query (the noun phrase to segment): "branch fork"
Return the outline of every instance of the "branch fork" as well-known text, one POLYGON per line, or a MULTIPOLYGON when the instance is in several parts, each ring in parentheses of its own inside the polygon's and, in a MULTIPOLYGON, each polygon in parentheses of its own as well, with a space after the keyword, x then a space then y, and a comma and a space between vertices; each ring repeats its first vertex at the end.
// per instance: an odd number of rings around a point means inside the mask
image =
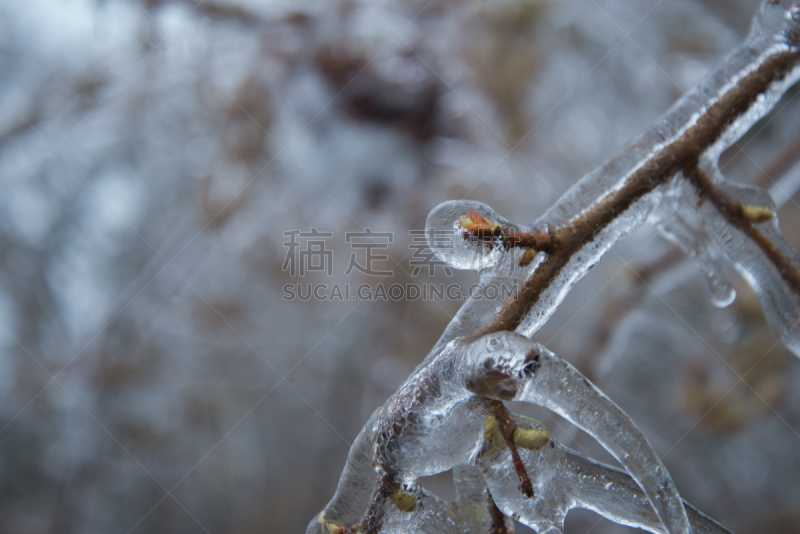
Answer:
POLYGON ((569 364, 530 338, 562 302, 569 289, 615 244, 651 218, 664 234, 709 265, 708 276, 721 276, 716 263, 722 254, 754 285, 771 326, 786 345, 800 357, 800 256, 780 234, 773 200, 759 189, 729 183, 717 169, 719 155, 771 109, 786 90, 800 78, 800 4, 783 0, 764 0, 747 41, 698 87, 683 97, 661 120, 612 159, 582 179, 557 204, 529 227, 513 225, 484 205, 470 201, 446 202, 434 209, 428 219, 429 237, 440 231, 456 233, 453 248, 430 246, 451 267, 479 269, 482 284, 516 287, 513 298, 472 299, 463 306, 433 350, 389 400, 373 414, 352 446, 337 492, 323 512, 309 526, 308 533, 440 531, 445 532, 512 532, 511 515, 543 534, 562 532, 565 514, 575 506, 591 509, 619 523, 667 534, 723 533, 728 531, 683 502, 663 463, 628 415, 569 364), (591 435, 623 465, 625 472, 597 463, 561 446, 540 423, 512 414, 503 403, 512 399, 548 407, 591 435), (459 498, 448 504, 417 485, 417 478, 453 469, 459 498), (495 263, 507 270, 485 269, 495 263), (474 254, 479 246, 489 254, 474 254))

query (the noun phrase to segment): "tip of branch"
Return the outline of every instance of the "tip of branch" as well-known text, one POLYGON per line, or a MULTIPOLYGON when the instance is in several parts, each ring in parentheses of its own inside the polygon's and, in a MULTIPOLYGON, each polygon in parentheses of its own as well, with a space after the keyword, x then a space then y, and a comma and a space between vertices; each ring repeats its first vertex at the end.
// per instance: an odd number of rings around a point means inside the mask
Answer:
POLYGON ((501 230, 501 225, 482 216, 473 210, 470 210, 467 216, 462 217, 458 220, 459 228, 463 229, 467 237, 483 239, 490 239, 499 235, 501 230))
POLYGON ((752 223, 759 223, 769 221, 775 217, 775 212, 769 208, 751 205, 742 205, 742 213, 747 220, 752 223))

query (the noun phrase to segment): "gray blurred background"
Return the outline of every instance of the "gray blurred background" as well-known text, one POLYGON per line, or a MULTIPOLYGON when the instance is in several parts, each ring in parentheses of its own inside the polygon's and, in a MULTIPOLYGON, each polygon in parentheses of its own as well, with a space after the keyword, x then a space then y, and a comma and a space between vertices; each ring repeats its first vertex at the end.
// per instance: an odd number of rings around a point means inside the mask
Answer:
MULTIPOLYGON (((413 272, 413 229, 421 230, 429 210, 444 199, 482 200, 513 221, 531 222, 583 175, 647 126, 742 40, 757 4, 755 0, 394 1, 178 0, 0 0, 0 533, 299 533, 332 496, 350 444, 366 420, 423 358, 460 305, 457 300, 284 300, 284 284, 474 284, 476 273, 413 272), (312 230, 325 231, 330 271, 291 272, 287 232, 312 230), (354 249, 345 234, 366 229, 393 234, 372 268, 393 273, 383 278, 347 269, 354 249)), ((647 227, 615 248, 576 288, 537 339, 577 366, 628 411, 662 456, 686 499, 738 533, 797 533, 800 522, 800 362, 776 342, 750 290, 735 278, 740 297, 729 309, 714 309, 698 268, 647 227)), ((781 225, 794 246, 800 245, 799 169, 800 101, 795 88, 721 162, 728 177, 772 188, 782 202, 781 225)), ((564 444, 604 461, 612 460, 589 438, 542 409, 512 407, 541 419, 564 444)), ((567 519, 567 534, 630 532, 587 512, 573 512, 567 519)), ((454 491, 446 473, 422 482, 445 498, 454 491)))

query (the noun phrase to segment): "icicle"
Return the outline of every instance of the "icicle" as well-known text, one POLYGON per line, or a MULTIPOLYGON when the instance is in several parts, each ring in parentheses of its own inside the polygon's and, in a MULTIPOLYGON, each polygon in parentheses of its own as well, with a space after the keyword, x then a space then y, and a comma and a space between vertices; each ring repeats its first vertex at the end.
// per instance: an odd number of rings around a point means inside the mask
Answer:
POLYGON ((705 277, 711 294, 711 300, 714 305, 721 308, 729 306, 735 299, 736 292, 726 273, 717 247, 705 229, 696 223, 696 212, 686 205, 685 190, 688 184, 680 183, 673 187, 659 207, 656 224, 660 231, 669 239, 673 241, 698 262, 701 270, 705 277))
POLYGON ((669 474, 658 456, 630 418, 613 402, 588 381, 573 367, 543 347, 538 346, 541 366, 534 376, 517 394, 514 399, 537 403, 554 411, 588 433, 614 456, 643 489, 668 532, 690 534, 688 521, 676 488, 669 474))
MULTIPOLYGON (((755 291, 771 327, 785 345, 800 357, 800 256, 784 238, 778 225, 777 208, 768 192, 755 187, 731 183, 723 177, 715 162, 705 162, 699 171, 711 185, 728 199, 721 207, 714 204, 709 197, 711 186, 701 187, 682 179, 669 195, 677 199, 674 205, 674 213, 660 229, 668 236, 694 251, 702 263, 717 257, 716 249, 720 249, 755 291), (729 213, 727 217, 719 210, 733 212, 739 223, 731 223, 729 213)), ((722 268, 715 259, 704 268, 720 272, 722 268)))
POLYGON ((714 207, 706 201, 699 211, 701 222, 715 236, 735 267, 756 292, 768 322, 781 341, 796 354, 800 356, 800 261, 800 254, 786 241, 779 228, 776 206, 767 192, 759 188, 728 182, 721 174, 717 165, 706 167, 712 178, 722 190, 741 203, 745 216, 750 218, 757 232, 762 236, 761 245, 750 235, 728 224, 714 207))

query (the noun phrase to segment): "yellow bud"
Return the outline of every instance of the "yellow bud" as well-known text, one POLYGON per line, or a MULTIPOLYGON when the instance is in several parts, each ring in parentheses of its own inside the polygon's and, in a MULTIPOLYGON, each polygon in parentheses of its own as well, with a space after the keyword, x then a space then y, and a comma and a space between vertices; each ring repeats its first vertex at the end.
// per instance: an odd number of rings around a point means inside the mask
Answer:
POLYGON ((317 520, 322 526, 322 531, 326 534, 344 534, 345 530, 344 528, 331 521, 326 521, 324 511, 317 516, 317 520))
POLYGON ((539 450, 552 440, 552 434, 546 429, 539 430, 537 429, 527 429, 519 427, 514 431, 513 442, 519 447, 531 450, 539 450))
POLYGON ((464 217, 459 218, 458 223, 459 221, 459 227, 463 229, 466 229, 472 226, 476 223, 468 217, 466 216, 462 216, 464 217))
POLYGON ((742 213, 747 220, 753 223, 761 223, 773 219, 775 216, 775 212, 769 208, 751 205, 742 205, 742 213))
POLYGON ((523 267, 529 265, 533 261, 535 257, 538 253, 538 251, 534 249, 526 249, 521 255, 519 259, 519 266, 523 267))
POLYGON ((499 432, 499 423, 496 417, 491 414, 487 416, 484 426, 484 440, 488 441, 492 441, 497 433, 499 432))
POLYGON ((504 445, 504 440, 500 430, 499 420, 493 415, 491 414, 487 416, 484 426, 484 439, 487 443, 487 445, 485 453, 492 453, 504 445))
POLYGON ((395 503, 396 507, 402 512, 411 512, 415 511, 417 500, 416 496, 412 493, 404 489, 399 489, 390 497, 395 503))

